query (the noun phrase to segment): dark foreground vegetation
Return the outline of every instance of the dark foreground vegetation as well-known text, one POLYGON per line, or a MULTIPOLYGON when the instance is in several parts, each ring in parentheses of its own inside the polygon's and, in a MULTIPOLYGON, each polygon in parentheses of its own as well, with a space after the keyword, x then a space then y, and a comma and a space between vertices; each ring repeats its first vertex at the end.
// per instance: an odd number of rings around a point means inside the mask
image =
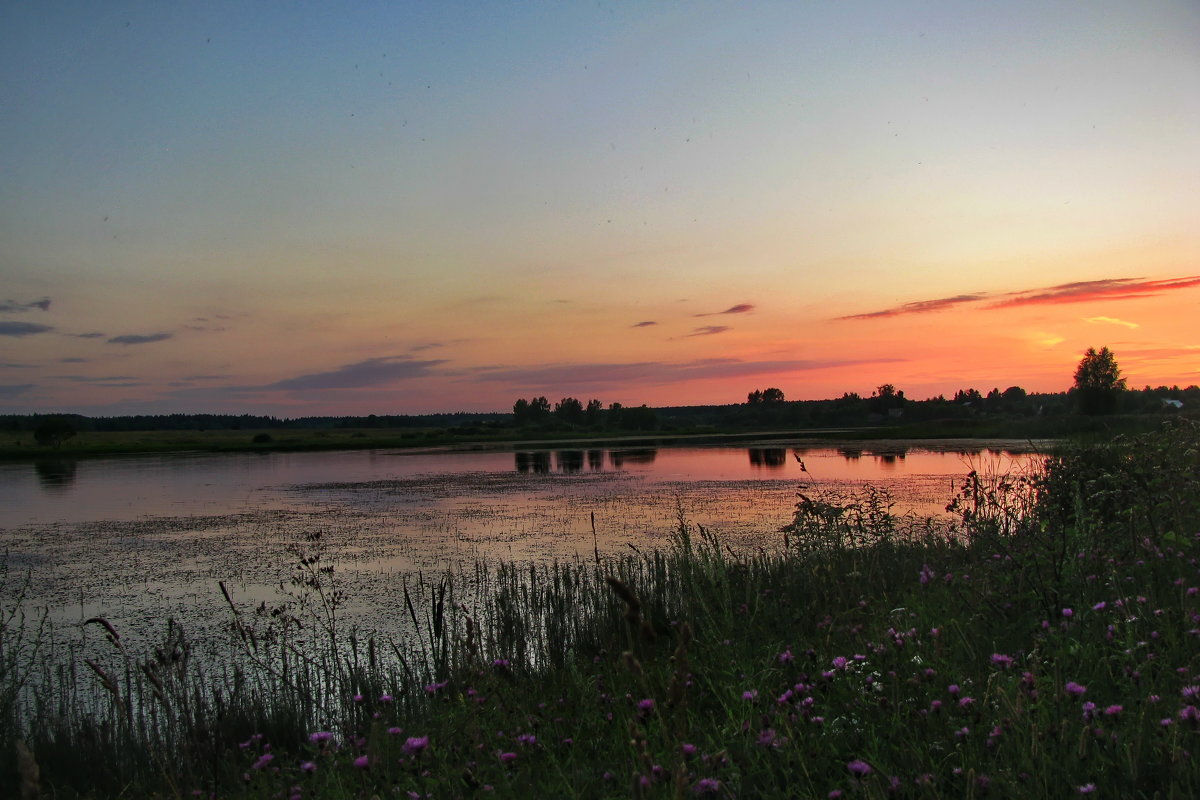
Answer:
POLYGON ((36 611, 20 606, 20 575, 6 575, 0 631, 0 784, 25 797, 789 797, 1196 797, 1200 783, 1200 425, 1177 419, 1157 432, 1061 451, 1031 475, 971 475, 951 505, 953 526, 893 515, 880 491, 838 497, 816 484, 801 488, 794 518, 769 548, 737 553, 681 517, 671 550, 543 566, 479 563, 473 573, 414 580, 397 588, 406 611, 392 640, 362 640, 339 626, 340 574, 321 560, 319 538, 298 546, 295 577, 281 605, 248 610, 230 595, 230 633, 205 659, 174 623, 153 652, 128 652, 102 619, 84 625, 94 656, 49 651, 36 611))

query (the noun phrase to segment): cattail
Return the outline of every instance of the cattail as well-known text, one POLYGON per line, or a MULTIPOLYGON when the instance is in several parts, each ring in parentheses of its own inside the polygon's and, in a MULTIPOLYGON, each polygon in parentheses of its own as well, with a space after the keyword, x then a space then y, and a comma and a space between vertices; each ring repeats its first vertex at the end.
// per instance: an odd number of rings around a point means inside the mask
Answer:
POLYGON ((110 622, 101 617, 97 616, 89 619, 85 621, 84 625, 95 623, 103 627, 107 633, 106 637, 116 648, 121 648, 120 636, 110 622))

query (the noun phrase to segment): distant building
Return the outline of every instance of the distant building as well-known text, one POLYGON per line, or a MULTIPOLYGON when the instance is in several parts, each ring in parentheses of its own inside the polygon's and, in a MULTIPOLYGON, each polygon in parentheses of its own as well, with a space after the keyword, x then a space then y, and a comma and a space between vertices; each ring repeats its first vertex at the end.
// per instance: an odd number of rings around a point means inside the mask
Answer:
POLYGON ((1163 398, 1162 401, 1164 406, 1168 406, 1177 409, 1181 409, 1184 405, 1182 401, 1176 399, 1168 398, 1163 398))

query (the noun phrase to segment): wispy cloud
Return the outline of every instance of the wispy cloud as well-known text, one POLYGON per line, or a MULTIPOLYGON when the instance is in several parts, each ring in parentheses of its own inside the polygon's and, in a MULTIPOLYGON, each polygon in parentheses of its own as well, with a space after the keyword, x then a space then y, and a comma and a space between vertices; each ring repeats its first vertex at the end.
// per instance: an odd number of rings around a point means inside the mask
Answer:
POLYGON ((707 336, 719 334, 730 330, 729 326, 718 326, 705 326, 694 329, 692 333, 686 334, 685 337, 707 336))
POLYGON ((0 336, 21 337, 43 333, 54 330, 53 326, 31 323, 7 321, 0 321, 0 336))
POLYGON ((636 328, 642 328, 647 327, 654 326, 658 324, 656 321, 642 321, 630 326, 636 328))
POLYGON ((738 304, 722 311, 716 312, 710 312, 695 314, 696 317, 703 317, 719 315, 736 314, 746 313, 751 311, 756 307, 751 304, 738 304))
POLYGON ((831 360, 778 360, 748 361, 730 358, 716 358, 679 362, 650 361, 646 362, 568 364, 533 367, 499 368, 483 368, 469 376, 481 381, 506 382, 533 387, 570 391, 576 386, 626 386, 638 382, 661 384, 689 380, 740 377, 767 374, 810 371, 833 368, 899 362, 903 360, 894 358, 831 360))
POLYGON ((159 333, 144 335, 123 335, 112 337, 107 340, 110 344, 133 345, 137 345, 157 342, 167 340, 173 338, 173 333, 161 332, 159 333))
POLYGON ((406 356, 391 356, 374 358, 346 365, 331 371, 303 375, 279 381, 259 388, 270 390, 311 390, 367 388, 427 376, 437 367, 444 364, 447 360, 413 360, 406 356))
POLYGON ((13 397, 24 393, 33 388, 35 384, 4 385, 0 383, 0 397, 13 397))
POLYGON ((46 311, 50 308, 51 300, 48 296, 38 300, 25 303, 16 302, 11 300, 0 301, 0 313, 19 313, 37 309, 42 311, 46 311))
POLYGON ((992 309, 1031 305, 1071 303, 1099 300, 1121 300, 1155 296, 1168 292, 1200 286, 1200 275, 1151 281, 1138 278, 1114 278, 1069 283, 1043 288, 1021 290, 1003 294, 974 293, 908 303, 876 311, 839 317, 838 320, 862 320, 892 317, 901 315, 939 311, 966 304, 984 303, 983 308, 992 309))
POLYGON ((845 316, 836 318, 840 320, 851 320, 884 318, 907 314, 932 312, 947 309, 965 303, 977 302, 986 296, 982 294, 967 294, 950 297, 913 302, 877 311, 845 316))
POLYGON ((1130 299, 1159 295, 1165 292, 1200 286, 1200 276, 1185 277, 1159 280, 1146 280, 1138 278, 1120 278, 1068 283, 1042 289, 1011 293, 1003 299, 989 305, 990 308, 997 308, 1041 304, 1051 304, 1081 302, 1100 299, 1130 299))
POLYGON ((104 338, 106 334, 99 332, 87 332, 89 333, 75 334, 68 334, 76 338, 89 339, 104 338))
POLYGON ((60 379, 74 382, 87 383, 106 383, 134 381, 139 379, 135 376, 129 376, 125 375, 117 376, 94 376, 72 375, 61 375, 56 377, 60 379))
POLYGON ((1109 324, 1127 327, 1131 329, 1135 329, 1141 326, 1137 323, 1105 316, 1096 316, 1094 317, 1083 318, 1085 322, 1096 324, 1109 324))

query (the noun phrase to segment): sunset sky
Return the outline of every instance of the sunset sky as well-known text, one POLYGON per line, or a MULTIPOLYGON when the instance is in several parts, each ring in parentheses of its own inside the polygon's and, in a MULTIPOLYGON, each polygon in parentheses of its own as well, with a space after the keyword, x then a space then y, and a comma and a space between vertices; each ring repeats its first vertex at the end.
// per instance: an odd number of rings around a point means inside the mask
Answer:
POLYGON ((1200 3, 1190 0, 1063 2, 379 2, 46 2, 0 4, 0 413, 68 411, 88 414, 242 412, 287 416, 510 410, 516 397, 540 395, 651 405, 738 403, 753 389, 777 386, 791 399, 817 399, 891 383, 917 399, 970 387, 1063 391, 1086 347, 1110 346, 1131 386, 1200 383, 1200 3))

